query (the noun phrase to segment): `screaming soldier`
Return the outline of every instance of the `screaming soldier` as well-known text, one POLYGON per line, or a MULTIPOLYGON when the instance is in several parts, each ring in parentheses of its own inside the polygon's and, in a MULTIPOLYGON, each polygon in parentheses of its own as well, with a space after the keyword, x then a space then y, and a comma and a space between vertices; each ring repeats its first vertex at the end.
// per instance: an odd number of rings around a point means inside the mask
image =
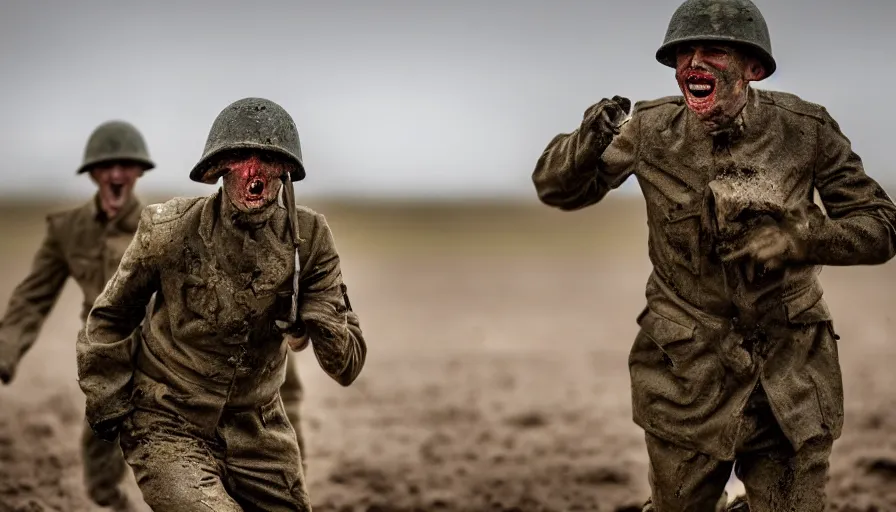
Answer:
POLYGON ((637 320, 640 328, 629 357, 634 422, 646 431, 651 499, 645 509, 659 512, 714 511, 733 468, 745 487, 751 511, 823 511, 829 455, 843 425, 843 391, 835 332, 817 275, 822 265, 873 265, 885 263, 896 254, 896 207, 882 188, 865 173, 861 159, 826 109, 791 94, 754 89, 749 83, 769 77, 775 70, 766 21, 750 0, 686 0, 675 12, 655 59, 673 69, 682 94, 636 104, 629 118, 630 100, 617 96, 587 108, 580 126, 572 133, 556 135, 541 155, 532 176, 540 201, 567 212, 594 205, 634 173, 647 203, 649 254, 653 269, 646 286, 647 305, 637 320), (817 189, 825 211, 812 200, 817 189))
POLYGON ((87 421, 100 437, 111 439, 119 432, 121 447, 147 503, 156 511, 310 511, 300 450, 280 396, 289 351, 311 346, 323 371, 343 386, 351 385, 361 371, 367 351, 358 320, 349 303, 332 234, 324 215, 294 204, 293 182, 305 178, 298 132, 294 121, 282 107, 266 99, 245 98, 224 108, 212 125, 202 157, 189 174, 193 181, 214 185, 223 176, 223 186, 209 197, 179 198, 143 209, 135 235, 118 269, 94 305, 78 343, 78 368, 81 387, 87 397, 87 421), (128 336, 147 315, 138 344, 128 336), (144 310, 155 293, 150 312, 144 310))
MULTIPOLYGON (((10 298, 6 314, 0 322, 0 380, 6 384, 12 381, 19 361, 35 342, 46 319, 56 303, 67 280, 72 277, 84 293, 81 320, 85 321, 94 301, 116 269, 123 254, 134 234, 142 207, 134 194, 135 182, 147 171, 154 168, 142 134, 131 124, 121 121, 109 121, 97 127, 87 141, 81 166, 76 174, 88 173, 99 191, 84 205, 71 210, 50 214, 47 218, 47 230, 42 244, 34 258, 30 273, 17 287, 10 298)), ((89 497, 98 505, 120 511, 136 510, 120 485, 128 472, 119 445, 100 440, 85 423, 81 441, 84 476, 89 497)))

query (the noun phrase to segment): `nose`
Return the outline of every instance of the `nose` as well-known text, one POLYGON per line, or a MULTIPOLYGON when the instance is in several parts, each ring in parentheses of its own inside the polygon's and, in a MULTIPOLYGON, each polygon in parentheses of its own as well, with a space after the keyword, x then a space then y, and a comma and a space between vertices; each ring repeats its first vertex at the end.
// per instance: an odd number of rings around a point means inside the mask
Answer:
POLYGON ((703 63, 704 59, 704 53, 702 49, 698 48, 693 51, 691 58, 691 62, 690 63, 692 67, 699 67, 699 65, 703 63))
POLYGON ((109 175, 114 180, 118 180, 123 179, 125 175, 125 171, 123 165, 117 164, 110 168, 109 175))

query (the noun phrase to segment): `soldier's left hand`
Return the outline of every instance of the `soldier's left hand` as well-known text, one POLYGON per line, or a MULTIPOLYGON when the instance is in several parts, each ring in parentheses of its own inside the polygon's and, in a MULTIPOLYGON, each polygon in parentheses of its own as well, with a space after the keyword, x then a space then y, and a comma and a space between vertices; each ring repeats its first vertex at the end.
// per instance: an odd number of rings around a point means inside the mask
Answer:
POLYGON ((745 242, 742 247, 727 254, 721 258, 726 262, 735 262, 741 260, 746 260, 747 266, 747 279, 752 281, 756 264, 768 271, 780 269, 789 262, 795 259, 800 251, 796 240, 790 233, 775 224, 761 226, 748 234, 745 242))
POLYGON ((291 325, 284 321, 277 320, 275 323, 287 342, 290 349, 295 352, 301 351, 308 347, 310 340, 309 332, 305 323, 299 319, 291 325))
POLYGON ((289 334, 285 334, 285 338, 290 349, 294 352, 298 352, 303 350, 307 348, 310 344, 310 338, 307 333, 300 337, 295 337, 289 334))

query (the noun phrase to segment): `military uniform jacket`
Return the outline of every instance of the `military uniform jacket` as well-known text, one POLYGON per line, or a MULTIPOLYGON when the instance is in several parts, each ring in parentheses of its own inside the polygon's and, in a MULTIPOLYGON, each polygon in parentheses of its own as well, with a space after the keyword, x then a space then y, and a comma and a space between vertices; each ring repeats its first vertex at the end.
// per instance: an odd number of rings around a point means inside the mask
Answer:
POLYGON ((34 343, 47 316, 52 309, 69 277, 76 281, 83 293, 81 320, 85 320, 96 298, 115 271, 135 232, 142 207, 136 199, 131 199, 114 219, 108 220, 98 205, 98 196, 76 209, 50 214, 47 218, 47 230, 41 245, 34 258, 29 274, 13 291, 4 317, 0 322, 0 344, 10 344, 19 348, 20 353, 27 351, 34 343))
MULTIPOLYGON (((117 271, 95 304, 78 344, 79 383, 87 398, 86 417, 92 426, 126 417, 134 408, 173 416, 184 421, 185 429, 200 435, 212 435, 225 408, 255 408, 271 401, 284 381, 287 345, 273 322, 287 318, 295 259, 285 209, 280 207, 254 238, 240 234, 229 225, 221 209, 230 203, 220 190, 215 196, 202 198, 178 198, 146 208, 141 214, 138 230, 117 271), (144 317, 144 308, 155 293, 142 333, 142 341, 136 342, 127 336, 144 317)), ((298 210, 301 291, 298 316, 306 324, 319 365, 341 385, 349 385, 360 372, 367 351, 355 313, 348 308, 338 256, 330 230, 324 216, 302 206, 298 210)))
POLYGON ((892 258, 896 250, 896 208, 881 187, 865 173, 861 160, 826 109, 790 94, 750 89, 747 104, 738 119, 740 129, 721 147, 677 96, 636 104, 631 117, 605 149, 598 146, 596 135, 580 129, 554 137, 542 154, 532 176, 540 201, 563 210, 577 210, 596 203, 634 174, 646 200, 649 231, 649 255, 653 268, 646 287, 647 306, 637 319, 641 329, 629 356, 634 421, 650 433, 722 459, 733 458, 744 405, 760 379, 782 430, 796 448, 815 435, 840 435, 843 415, 842 381, 831 319, 817 276, 821 265, 880 264, 892 258), (712 201, 722 174, 734 169, 749 169, 748 178, 727 188, 753 191, 753 199, 780 206, 782 210, 815 212, 796 234, 808 248, 808 259, 749 283, 740 269, 721 263, 714 253, 712 201), (728 363, 724 340, 732 332, 750 325, 761 326, 770 348, 762 364, 746 375, 738 375, 728 363), (820 325, 830 330, 830 343, 816 344, 811 337, 820 325), (827 213, 810 209, 816 188, 827 213))

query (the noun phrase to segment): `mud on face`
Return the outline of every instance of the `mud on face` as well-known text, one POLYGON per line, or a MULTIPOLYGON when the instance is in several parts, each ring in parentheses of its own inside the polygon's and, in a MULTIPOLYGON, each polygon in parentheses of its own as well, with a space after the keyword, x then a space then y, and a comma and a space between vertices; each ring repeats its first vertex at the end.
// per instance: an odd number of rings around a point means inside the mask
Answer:
POLYGON ((758 61, 736 47, 727 45, 696 44, 694 45, 681 45, 677 50, 676 79, 689 108, 700 120, 714 128, 736 116, 746 101, 747 82, 761 79, 764 75, 764 71, 758 61))
POLYGON ((216 166, 219 173, 223 175, 223 185, 227 195, 238 209, 244 212, 249 212, 262 209, 271 204, 277 199, 282 184, 280 180, 282 175, 291 172, 293 165, 277 155, 268 152, 256 151, 231 153, 216 166))
POLYGON ((143 175, 143 167, 137 163, 126 161, 115 161, 100 164, 91 169, 90 174, 93 180, 99 186, 99 195, 102 208, 109 217, 114 217, 132 196, 136 181, 143 175))

